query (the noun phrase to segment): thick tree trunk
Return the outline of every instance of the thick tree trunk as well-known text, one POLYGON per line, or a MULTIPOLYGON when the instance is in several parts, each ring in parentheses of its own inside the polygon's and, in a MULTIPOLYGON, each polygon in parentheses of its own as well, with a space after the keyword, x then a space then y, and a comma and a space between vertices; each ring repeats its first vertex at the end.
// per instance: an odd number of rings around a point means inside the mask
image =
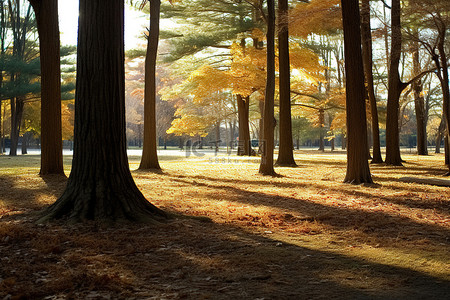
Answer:
POLYGON ((268 11, 267 16, 267 31, 266 35, 267 45, 267 74, 265 95, 263 125, 263 149, 259 171, 260 174, 273 176, 276 175, 273 166, 274 136, 274 103, 275 81, 275 51, 274 47, 275 25, 275 15, 274 0, 267 0, 267 7, 268 11))
POLYGON ((366 113, 365 97, 364 74, 361 50, 361 37, 359 11, 359 0, 341 0, 342 8, 344 36, 345 64, 346 79, 346 102, 347 124, 348 147, 347 154, 347 170, 344 182, 353 184, 368 183, 372 183, 371 175, 367 158, 367 136, 366 113))
POLYGON ((145 61, 145 78, 144 101, 144 134, 143 151, 139 170, 155 169, 157 170, 161 169, 158 161, 157 150, 156 121, 156 64, 159 36, 160 8, 160 0, 150 0, 150 29, 148 38, 146 58, 145 61))
POLYGON ((58 0, 31 0, 30 2, 34 9, 36 17, 40 43, 41 77, 41 164, 40 175, 55 174, 64 174, 62 150, 61 98, 61 83, 60 60, 60 43, 58 13, 58 0))
POLYGON ((125 117, 124 42, 124 1, 118 0, 109 1, 107 5, 101 0, 81 0, 78 35, 77 72, 75 111, 74 150, 72 168, 65 191, 61 197, 46 210, 46 214, 39 221, 58 218, 68 218, 70 222, 89 220, 100 220, 107 223, 122 220, 150 222, 165 219, 165 213, 149 203, 135 185, 129 169, 126 151, 125 117))
MULTIPOLYGON (((428 155, 427 143, 426 122, 427 119, 425 106, 425 102, 424 98, 422 94, 423 89, 423 85, 421 79, 417 79, 412 84, 412 88, 414 92, 414 100, 416 117, 417 139, 417 155, 428 155)), ((416 75, 420 74, 421 70, 419 56, 419 47, 418 40, 414 40, 412 45, 413 57, 413 64, 414 74, 416 75)), ((418 31, 415 32, 415 37, 418 38, 418 31)))
POLYGON ((369 0, 363 0, 361 8, 361 21, 362 43, 362 50, 364 69, 365 76, 367 84, 366 86, 369 100, 372 121, 371 130, 372 130, 373 152, 371 163, 382 163, 383 161, 381 154, 380 144, 379 127, 378 112, 373 82, 372 61, 372 41, 370 19, 370 7, 369 0))
POLYGON ((280 103, 279 110, 279 151, 276 163, 277 166, 296 166, 293 154, 292 121, 291 114, 290 91, 290 71, 289 48, 288 15, 288 0, 278 0, 278 36, 279 58, 279 99, 280 103))
POLYGON ((249 119, 249 102, 250 98, 248 96, 244 98, 238 94, 237 97, 238 114, 239 130, 238 154, 238 155, 243 156, 251 156, 253 151, 252 151, 250 138, 249 119))
POLYGON ((392 29, 391 38, 390 65, 389 63, 388 85, 387 113, 386 122, 386 157, 385 161, 387 165, 402 166, 402 161, 400 153, 399 136, 399 100, 402 89, 402 85, 398 71, 401 52, 401 42, 402 44, 400 17, 400 0, 392 0, 391 19, 391 25, 392 29))

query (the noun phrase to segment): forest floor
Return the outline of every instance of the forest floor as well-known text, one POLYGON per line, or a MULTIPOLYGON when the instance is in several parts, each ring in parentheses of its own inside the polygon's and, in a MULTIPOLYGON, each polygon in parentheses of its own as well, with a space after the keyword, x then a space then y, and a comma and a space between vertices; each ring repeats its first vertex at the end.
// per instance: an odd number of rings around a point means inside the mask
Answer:
MULTIPOLYGON (((60 223, 35 225, 36 212, 54 202, 64 189, 66 179, 59 177, 39 177, 39 156, 0 157, 0 299, 448 299, 450 292, 450 188, 401 182, 400 177, 441 178, 445 171, 442 155, 419 156, 404 154, 405 167, 371 166, 375 185, 351 185, 343 183, 347 157, 342 153, 320 153, 316 151, 296 152, 297 168, 275 168, 280 177, 259 176, 257 160, 233 157, 174 160, 161 160, 163 171, 159 173, 132 171, 138 186, 150 202, 167 211, 183 216, 198 216, 202 218, 180 217, 159 225, 128 224, 110 228, 94 223, 71 225, 60 223)), ((131 170, 137 169, 139 157, 130 157, 131 170)), ((70 157, 66 157, 67 175, 70 168, 70 157)))

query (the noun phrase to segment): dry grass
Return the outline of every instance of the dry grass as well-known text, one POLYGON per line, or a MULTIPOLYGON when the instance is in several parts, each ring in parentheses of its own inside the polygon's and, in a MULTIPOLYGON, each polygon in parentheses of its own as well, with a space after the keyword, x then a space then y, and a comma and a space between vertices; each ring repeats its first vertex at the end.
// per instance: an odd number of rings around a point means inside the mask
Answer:
MULTIPOLYGON (((156 226, 128 225, 117 228, 105 228, 96 223, 71 226, 62 224, 34 225, 35 212, 56 200, 64 188, 65 180, 57 177, 41 179, 38 175, 39 157, 0 157, 0 297, 60 299, 64 298, 89 299, 117 298, 154 299, 228 299, 232 297, 242 299, 312 299, 333 298, 402 299, 442 299, 450 294, 450 203, 448 188, 399 182, 403 176, 438 177, 445 172, 442 155, 422 157, 404 154, 405 167, 396 168, 377 165, 371 168, 376 185, 356 186, 341 183, 345 174, 345 155, 302 151, 297 154, 298 168, 277 168, 280 177, 274 178, 257 175, 258 164, 236 158, 222 160, 206 160, 162 161, 163 173, 133 172, 136 182, 149 201, 168 211, 187 216, 205 216, 213 222, 205 222, 206 218, 181 218, 156 226)), ((138 158, 130 157, 131 170, 138 168, 138 158)))

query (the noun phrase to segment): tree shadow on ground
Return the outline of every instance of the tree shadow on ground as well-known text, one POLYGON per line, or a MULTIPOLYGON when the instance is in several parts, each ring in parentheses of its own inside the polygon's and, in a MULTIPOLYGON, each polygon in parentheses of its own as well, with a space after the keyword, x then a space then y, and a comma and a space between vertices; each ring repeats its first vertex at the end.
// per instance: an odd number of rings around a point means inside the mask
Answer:
POLYGON ((190 219, 177 220, 156 226, 124 225, 114 228, 103 228, 94 223, 72 226, 56 223, 39 226, 34 225, 27 214, 0 219, 6 229, 0 232, 0 252, 4 262, 0 272, 0 277, 5 279, 0 283, 0 296, 39 298, 62 296, 81 299, 95 295, 99 297, 147 299, 151 297, 177 299, 258 299, 444 299, 450 292, 450 282, 408 269, 376 263, 354 257, 310 249, 306 246, 282 243, 268 236, 248 232, 230 225, 198 222, 190 219), (5 235, 10 238, 5 242, 5 235))
MULTIPOLYGON (((201 192, 209 199, 215 199, 216 190, 226 191, 230 195, 226 197, 227 201, 237 202, 249 205, 270 207, 299 213, 303 216, 308 216, 319 222, 340 230, 357 230, 365 234, 373 237, 397 239, 401 236, 401 238, 411 240, 417 238, 411 230, 412 228, 423 233, 429 238, 437 243, 446 243, 450 235, 450 231, 443 227, 437 225, 420 223, 409 218, 390 214, 380 211, 372 211, 325 205, 305 199, 300 199, 291 197, 267 194, 253 191, 249 191, 227 185, 213 184, 199 182, 195 182, 195 186, 200 187, 208 188, 209 190, 201 192)), ((171 180, 180 184, 187 185, 192 185, 193 183, 187 180, 179 179, 174 177, 171 180)), ((304 184, 297 184, 299 189, 311 186, 304 184)))

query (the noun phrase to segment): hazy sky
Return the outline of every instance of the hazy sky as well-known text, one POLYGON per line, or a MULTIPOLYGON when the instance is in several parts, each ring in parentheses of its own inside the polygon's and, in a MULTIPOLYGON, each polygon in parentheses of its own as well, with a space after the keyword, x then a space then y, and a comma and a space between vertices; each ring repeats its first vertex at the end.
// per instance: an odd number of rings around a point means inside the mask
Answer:
MULTIPOLYGON (((77 36, 78 14, 78 0, 64 0, 59 2, 59 17, 60 21, 61 43, 65 45, 71 44, 76 46, 77 36)), ((126 4, 125 17, 125 45, 126 49, 130 49, 134 48, 139 44, 144 44, 144 41, 138 38, 138 36, 142 36, 144 29, 149 26, 148 23, 149 22, 144 14, 135 10, 131 9, 126 4)))

